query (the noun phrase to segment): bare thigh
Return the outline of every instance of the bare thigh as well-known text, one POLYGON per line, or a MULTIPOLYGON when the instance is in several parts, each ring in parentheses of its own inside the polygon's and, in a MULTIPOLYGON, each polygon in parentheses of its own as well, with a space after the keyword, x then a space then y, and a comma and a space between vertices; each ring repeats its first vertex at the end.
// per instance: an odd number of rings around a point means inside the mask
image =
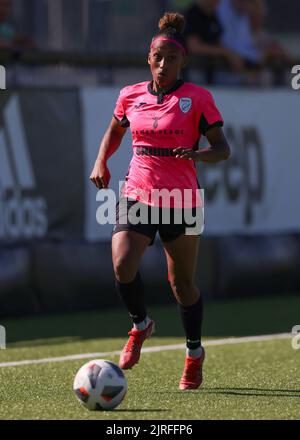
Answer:
POLYGON ((115 275, 119 282, 128 283, 134 280, 140 264, 141 258, 146 249, 151 242, 151 238, 133 231, 121 231, 113 235, 112 240, 112 258, 115 275))

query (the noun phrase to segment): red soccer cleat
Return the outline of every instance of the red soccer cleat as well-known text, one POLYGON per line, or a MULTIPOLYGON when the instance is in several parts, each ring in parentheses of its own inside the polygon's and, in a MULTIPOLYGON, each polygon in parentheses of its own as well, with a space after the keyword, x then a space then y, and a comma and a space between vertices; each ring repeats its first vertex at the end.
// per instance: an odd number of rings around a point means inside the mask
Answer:
POLYGON ((154 331, 154 321, 151 320, 148 325, 148 327, 144 330, 140 331, 134 328, 133 328, 127 333, 130 335, 129 339, 122 352, 120 356, 119 367, 125 370, 130 369, 139 361, 140 356, 140 352, 143 344, 146 339, 149 338, 154 331))
POLYGON ((196 389, 201 385, 203 380, 202 373, 202 368, 205 357, 205 352, 202 346, 202 353, 199 358, 195 358, 186 356, 184 369, 183 374, 180 381, 179 387, 181 390, 196 389))

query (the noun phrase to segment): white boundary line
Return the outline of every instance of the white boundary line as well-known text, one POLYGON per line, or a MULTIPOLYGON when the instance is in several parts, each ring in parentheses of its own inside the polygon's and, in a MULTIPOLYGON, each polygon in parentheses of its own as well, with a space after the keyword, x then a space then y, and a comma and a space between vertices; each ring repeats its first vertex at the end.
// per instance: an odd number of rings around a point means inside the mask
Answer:
MULTIPOLYGON (((31 360, 13 361, 0 363, 0 368, 18 366, 40 364, 85 359, 92 358, 90 359, 101 358, 107 356, 120 355, 121 351, 113 351, 111 352, 101 352, 78 354, 70 355, 59 357, 46 358, 31 360)), ((203 343, 204 347, 209 346, 214 346, 244 343, 264 341, 280 339, 287 339, 292 338, 292 333, 282 333, 280 334, 275 334, 254 336, 242 337, 236 337, 221 339, 209 340, 203 343)), ((172 345, 166 345, 147 347, 142 349, 142 353, 160 352, 161 351, 184 349, 186 348, 186 344, 176 344, 172 345)))

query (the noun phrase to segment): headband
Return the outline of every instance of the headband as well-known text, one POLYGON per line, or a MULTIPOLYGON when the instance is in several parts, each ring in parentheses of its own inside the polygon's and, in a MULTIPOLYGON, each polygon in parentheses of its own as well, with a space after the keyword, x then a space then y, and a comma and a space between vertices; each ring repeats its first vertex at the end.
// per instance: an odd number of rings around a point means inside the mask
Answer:
POLYGON ((152 42, 150 48, 152 48, 155 42, 158 41, 167 41, 174 44, 186 55, 187 51, 181 43, 180 43, 176 40, 171 38, 165 37, 156 37, 152 42))

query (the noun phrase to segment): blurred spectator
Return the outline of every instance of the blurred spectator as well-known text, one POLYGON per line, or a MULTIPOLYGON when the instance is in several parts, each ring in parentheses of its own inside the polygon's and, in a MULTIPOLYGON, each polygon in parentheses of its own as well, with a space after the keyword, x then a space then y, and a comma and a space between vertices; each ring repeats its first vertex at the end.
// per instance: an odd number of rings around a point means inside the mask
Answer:
POLYGON ((249 13, 250 11, 252 0, 222 0, 218 9, 218 16, 223 27, 222 44, 226 47, 238 53, 243 59, 247 67, 258 65, 260 65, 262 58, 261 54, 257 46, 251 29, 249 13))
POLYGON ((207 58, 207 70, 208 76, 213 76, 213 59, 222 58, 226 60, 229 64, 231 69, 235 71, 240 71, 243 65, 243 62, 240 56, 235 52, 228 48, 224 47, 221 43, 221 37, 223 32, 223 28, 217 15, 216 10, 221 0, 196 0, 192 6, 185 11, 186 25, 186 29, 185 33, 187 46, 191 54, 203 56, 207 58))
POLYGON ((267 9, 264 0, 252 0, 249 4, 248 11, 250 27, 256 47, 260 54, 263 63, 266 63, 260 73, 256 72, 249 74, 247 79, 249 85, 281 86, 286 82, 287 64, 293 62, 291 55, 264 29, 265 20, 267 13, 267 9), (271 62, 272 68, 269 67, 271 62))
POLYGON ((23 35, 17 33, 14 26, 10 23, 9 18, 12 4, 11 0, 0 0, 0 48, 4 49, 21 48, 35 48, 35 43, 31 39, 23 35))
POLYGON ((264 28, 265 19, 267 14, 267 8, 264 0, 252 0, 249 6, 249 10, 248 10, 250 21, 250 25, 255 44, 257 48, 261 54, 264 61, 272 60, 276 59, 285 61, 291 60, 291 56, 287 52, 264 28))

